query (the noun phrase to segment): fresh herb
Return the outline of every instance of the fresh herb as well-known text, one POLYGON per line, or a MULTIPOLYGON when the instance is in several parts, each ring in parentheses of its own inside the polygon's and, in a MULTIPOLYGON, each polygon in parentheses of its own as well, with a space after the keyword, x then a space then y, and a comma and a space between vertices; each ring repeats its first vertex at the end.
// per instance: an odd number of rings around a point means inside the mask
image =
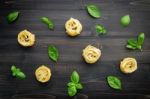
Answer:
POLYGON ((114 89, 121 90, 122 89, 121 82, 119 78, 114 76, 108 76, 107 79, 107 81, 110 87, 114 89))
POLYGON ((142 46, 144 42, 145 37, 144 33, 140 33, 137 39, 128 39, 126 47, 129 49, 137 49, 142 50, 142 46))
POLYGON ((107 30, 105 29, 106 28, 101 25, 96 25, 95 29, 96 27, 96 32, 99 34, 106 34, 107 30))
POLYGON ((75 85, 77 89, 83 89, 83 88, 82 84, 79 83, 75 85))
POLYGON ((75 86, 71 86, 69 87, 68 88, 68 94, 69 96, 73 96, 76 95, 77 91, 76 87, 75 86))
POLYGON ((80 84, 80 79, 79 74, 75 71, 73 71, 71 77, 71 81, 67 84, 68 88, 68 94, 69 96, 73 96, 76 95, 77 91, 77 89, 83 89, 83 87, 81 83, 80 84))
POLYGON ((14 11, 10 13, 9 13, 7 17, 7 19, 8 23, 12 23, 12 22, 16 21, 20 13, 19 11, 14 11))
POLYGON ((47 17, 42 17, 41 20, 43 23, 47 25, 49 29, 53 30, 54 28, 54 22, 47 17))
POLYGON ((145 37, 144 33, 140 33, 140 35, 138 37, 137 42, 138 40, 138 45, 142 45, 144 43, 144 39, 145 37))
POLYGON ((130 16, 131 15, 126 15, 122 17, 121 20, 121 25, 125 27, 127 27, 130 23, 130 19, 131 21, 130 16))
POLYGON ((49 45, 48 48, 48 52, 49 58, 56 62, 57 62, 57 61, 59 57, 59 53, 56 47, 52 45, 49 45))
POLYGON ((18 78, 21 79, 25 79, 26 77, 26 76, 20 69, 13 65, 12 65, 11 69, 12 73, 13 76, 18 78))
POLYGON ((95 5, 87 5, 86 7, 88 12, 92 17, 96 18, 100 18, 101 16, 101 12, 99 8, 95 5))
POLYGON ((71 76, 71 81, 75 83, 78 83, 80 78, 77 72, 75 71, 74 71, 71 76))

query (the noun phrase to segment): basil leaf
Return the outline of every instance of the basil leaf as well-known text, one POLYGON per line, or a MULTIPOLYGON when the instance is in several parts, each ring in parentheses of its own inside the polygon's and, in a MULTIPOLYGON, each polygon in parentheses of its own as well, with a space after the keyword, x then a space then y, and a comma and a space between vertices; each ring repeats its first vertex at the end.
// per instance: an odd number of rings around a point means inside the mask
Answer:
POLYGON ((16 11, 9 13, 7 17, 7 19, 8 23, 12 23, 12 22, 16 21, 16 20, 18 17, 20 13, 19 11, 16 11))
POLYGON ((70 86, 72 87, 68 87, 68 95, 72 97, 72 96, 76 95, 77 91, 75 86, 70 86))
POLYGON ((18 67, 17 69, 15 65, 12 65, 11 69, 12 73, 12 75, 20 79, 23 79, 27 76, 22 72, 21 71, 18 67))
POLYGON ((16 73, 14 72, 11 73, 13 74, 11 75, 16 76, 16 73))
POLYGON ((16 68, 15 64, 14 66, 13 64, 11 68, 12 74, 13 76, 17 76, 16 75, 19 70, 20 73, 20 69, 16 68))
POLYGON ((130 24, 130 20, 131 20, 129 15, 126 15, 122 17, 121 20, 121 25, 125 27, 129 25, 130 24))
POLYGON ((22 79, 26 78, 26 75, 22 72, 18 72, 16 75, 17 78, 22 79))
POLYGON ((52 30, 53 28, 54 30, 54 24, 52 20, 51 20, 47 17, 43 17, 42 16, 41 21, 48 26, 48 28, 52 30))
POLYGON ((142 46, 141 45, 137 45, 137 49, 142 50, 142 46))
POLYGON ((69 87, 77 85, 73 82, 69 82, 67 85, 69 87))
POLYGON ((16 66, 12 65, 11 67, 12 75, 15 76, 16 76, 16 66))
POLYGON ((16 70, 16 66, 12 65, 11 67, 11 71, 14 72, 16 70))
POLYGON ((75 71, 74 70, 71 76, 71 81, 75 83, 78 83, 80 78, 78 73, 75 71))
POLYGON ((58 51, 56 47, 52 45, 49 45, 48 48, 48 52, 49 58, 56 62, 58 61, 59 55, 58 51))
POLYGON ((128 41, 127 41, 129 45, 136 47, 137 45, 137 40, 133 39, 128 39, 128 41))
POLYGON ((127 42, 127 43, 126 47, 130 49, 137 49, 141 50, 142 48, 142 44, 144 43, 144 39, 145 37, 144 33, 140 33, 140 34, 137 39, 138 40, 133 39, 129 39, 127 42))
POLYGON ((22 71, 18 68, 17 68, 15 72, 16 72, 16 74, 22 71))
POLYGON ((95 29, 96 27, 96 32, 99 34, 105 34, 107 30, 102 26, 100 25, 96 25, 95 29))
POLYGON ((70 82, 67 84, 68 88, 68 94, 69 96, 73 96, 77 93, 77 89, 82 89, 83 87, 79 82, 80 78, 78 73, 75 71, 73 71, 71 75, 71 82, 70 82))
POLYGON ((126 45, 126 48, 135 50, 137 48, 131 45, 126 45))
POLYGON ((138 38, 137 42, 138 40, 138 45, 142 45, 144 43, 144 39, 145 37, 144 33, 140 33, 138 37, 138 38))
POLYGON ((79 89, 83 89, 83 88, 82 84, 78 83, 77 85, 76 83, 76 88, 79 89))
POLYGON ((100 18, 101 16, 101 12, 99 8, 95 5, 87 5, 86 7, 88 12, 92 17, 96 18, 100 18))
POLYGON ((108 76, 107 79, 107 81, 110 87, 114 89, 120 89, 118 90, 123 89, 121 87, 121 83, 120 79, 114 76, 108 76))

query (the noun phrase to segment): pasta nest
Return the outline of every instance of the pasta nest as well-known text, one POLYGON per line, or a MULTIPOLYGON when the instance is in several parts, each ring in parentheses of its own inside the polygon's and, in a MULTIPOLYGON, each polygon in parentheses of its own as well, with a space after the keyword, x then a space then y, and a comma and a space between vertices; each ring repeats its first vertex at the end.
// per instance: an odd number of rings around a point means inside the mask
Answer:
POLYGON ((18 35, 18 37, 17 40, 18 38, 18 43, 23 46, 25 47, 29 47, 34 45, 35 43, 35 35, 30 32, 26 30, 21 31, 18 35))
POLYGON ((83 52, 82 55, 86 62, 91 64, 97 62, 101 55, 101 50, 93 46, 89 45, 84 49, 83 48, 83 52))
POLYGON ((65 23, 66 33, 70 36, 76 36, 80 34, 82 30, 82 26, 79 20, 72 18, 71 18, 65 23))
POLYGON ((44 83, 49 81, 51 77, 51 70, 47 67, 45 65, 41 65, 40 67, 36 69, 35 74, 36 78, 39 82, 44 83))
POLYGON ((137 62, 135 58, 133 58, 127 57, 129 58, 124 58, 122 62, 121 60, 120 66, 120 70, 124 73, 129 74, 127 73, 132 73, 137 70, 137 62))

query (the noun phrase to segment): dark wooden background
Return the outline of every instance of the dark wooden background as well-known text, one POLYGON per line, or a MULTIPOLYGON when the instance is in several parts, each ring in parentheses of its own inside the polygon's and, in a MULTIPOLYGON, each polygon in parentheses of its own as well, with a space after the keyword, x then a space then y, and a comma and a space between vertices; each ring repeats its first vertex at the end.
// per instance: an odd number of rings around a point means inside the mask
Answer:
MULTIPOLYGON (((91 99, 150 99, 150 30, 150 0, 0 0, 0 99, 11 99, 15 95, 19 97, 23 94, 35 94, 29 99, 36 97, 34 95, 38 95, 37 97, 42 97, 40 94, 56 96, 57 99, 64 99, 68 98, 66 92, 67 94, 67 89, 66 84, 70 79, 70 75, 73 70, 77 70, 81 77, 81 82, 84 86, 83 90, 79 91, 80 94, 75 98, 79 99, 79 98, 83 99, 81 95, 87 95, 91 99), (102 55, 101 59, 98 63, 91 65, 86 64, 81 57, 82 49, 89 44, 94 45, 102 49, 102 55), (82 34, 75 38, 71 38, 66 35, 64 28, 65 23, 71 16, 80 20, 83 26, 82 34), (29 48, 24 48, 17 44, 17 35, 20 31, 26 29, 32 32, 36 35, 36 46, 29 48), (51 81, 46 84, 41 84, 37 82, 34 76, 34 71, 39 65, 44 64, 51 68, 52 72, 52 77, 51 81), (126 57, 135 57, 138 62, 138 69, 135 73, 127 75, 120 72, 119 67, 120 60, 126 57), (144 32, 146 36, 145 42, 143 46, 143 51, 131 51, 126 49, 125 47, 127 39, 132 38, 136 38, 140 32, 144 32), (113 75, 117 76, 122 80, 123 90, 119 91, 114 90, 109 87, 106 81, 106 77, 109 75, 113 75), (87 13, 85 9, 86 4, 90 3, 98 5, 101 9, 102 13, 102 17, 99 19, 94 19, 90 17, 87 13), (49 44, 53 44, 58 47, 60 53, 60 57, 58 63, 55 63, 50 60, 47 53, 47 47, 49 44), (19 80, 11 76, 10 68, 13 64, 21 68, 25 72, 27 76, 25 80, 19 80), (7 24, 6 17, 8 13, 15 10, 21 11, 19 19, 13 24, 7 24), (40 20, 41 16, 46 16, 52 19, 55 23, 55 27, 54 31, 49 30, 40 20), (130 14, 132 19, 129 27, 125 28, 121 27, 120 23, 120 17, 126 14, 130 14), (95 31, 95 24, 100 24, 104 25, 109 32, 105 35, 98 36, 95 31)), ((18 99, 27 99, 22 96, 22 98, 15 98, 18 99)), ((47 97, 45 95, 45 99, 51 99, 47 97)))

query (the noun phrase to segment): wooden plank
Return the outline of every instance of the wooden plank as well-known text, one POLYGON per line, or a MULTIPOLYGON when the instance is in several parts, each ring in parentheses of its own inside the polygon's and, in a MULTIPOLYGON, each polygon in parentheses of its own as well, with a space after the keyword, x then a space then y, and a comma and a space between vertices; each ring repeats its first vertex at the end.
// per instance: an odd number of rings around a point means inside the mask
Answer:
MULTIPOLYGON (((98 64, 94 66, 89 66, 85 64, 80 64, 82 65, 76 64, 60 64, 54 65, 50 63, 45 64, 50 67, 52 71, 52 78, 50 82, 44 85, 41 84, 37 82, 34 78, 34 72, 37 67, 44 63, 31 63, 27 62, 17 63, 16 65, 22 69, 27 75, 27 79, 21 81, 17 79, 12 78, 10 72, 8 71, 10 68, 11 64, 11 62, 7 64, 10 64, 9 66, 5 65, 2 66, 4 70, 0 70, 1 71, 0 75, 1 79, 0 88, 4 90, 0 90, 1 93, 4 92, 10 91, 10 88, 12 92, 20 93, 37 92, 35 91, 42 92, 50 92, 61 93, 65 94, 66 92, 66 85, 70 78, 70 75, 73 70, 77 70, 80 74, 82 78, 81 77, 81 82, 82 82, 84 86, 84 90, 80 91, 84 93, 96 92, 94 91, 101 92, 109 92, 116 93, 114 92, 121 93, 133 93, 132 91, 134 91, 134 93, 145 94, 147 93, 148 94, 150 90, 150 87, 148 86, 150 82, 150 77, 147 77, 150 68, 148 64, 139 64, 139 68, 138 71, 131 75, 125 75, 121 73, 120 72, 118 67, 116 64, 108 63, 104 63, 98 64), (106 79, 107 74, 108 75, 115 75, 119 77, 122 80, 123 84, 123 90, 119 92, 117 91, 111 90, 107 84, 106 79), (63 83, 61 82, 63 79, 63 83), (140 82, 143 81, 142 83, 140 82)), ((4 64, 6 63, 2 63, 0 64, 4 64)))
POLYGON ((12 10, 12 9, 27 10, 34 10, 32 9, 37 10, 47 10, 48 12, 52 10, 72 10, 81 9, 82 5, 82 0, 75 0, 77 1, 71 0, 62 0, 64 1, 56 0, 50 0, 52 1, 46 0, 42 0, 42 3, 41 0, 25 0, 21 1, 17 0, 4 0, 3 3, 3 5, 1 5, 1 8, 6 10, 7 9, 12 10))
POLYGON ((49 63, 49 59, 47 53, 47 49, 48 45, 52 44, 56 46, 59 50, 60 54, 60 58, 58 63, 61 63, 66 62, 64 63, 70 62, 82 63, 82 51, 87 45, 91 44, 101 49, 102 51, 102 57, 100 62, 117 62, 121 60, 125 57, 129 57, 130 56, 135 57, 138 61, 140 63, 149 63, 150 53, 149 49, 150 47, 148 40, 146 40, 144 44, 143 51, 135 51, 129 50, 125 48, 126 42, 127 40, 122 38, 118 39, 114 38, 94 38, 88 39, 90 38, 84 38, 84 39, 79 37, 77 38, 72 38, 74 39, 67 37, 67 36, 63 38, 59 37, 43 37, 45 36, 39 37, 38 35, 36 45, 31 48, 24 48, 19 45, 16 38, 8 38, 0 39, 0 42, 4 42, 4 43, 0 45, 0 47, 3 49, 0 49, 0 56, 3 57, 0 61, 5 62, 16 62, 16 60, 25 61, 29 62, 31 58, 32 62, 36 62, 49 63))
POLYGON ((4 37, 9 35, 10 36, 15 36, 22 30, 27 29, 31 31, 37 35, 38 36, 44 35, 59 36, 66 36, 65 30, 64 27, 65 22, 71 17, 73 17, 79 19, 83 25, 83 30, 80 36, 88 36, 90 37, 97 36, 95 29, 95 25, 97 24, 101 24, 105 26, 108 32, 107 33, 106 38, 107 36, 112 37, 137 37, 137 36, 140 32, 144 32, 145 33, 147 38, 149 38, 150 36, 149 31, 150 24, 148 23, 146 22, 150 20, 150 15, 146 13, 148 13, 148 11, 144 12, 131 12, 129 13, 129 11, 125 13, 120 10, 116 11, 118 12, 109 11, 103 12, 102 17, 102 18, 95 20, 94 20, 89 16, 85 10, 65 11, 49 11, 49 13, 46 12, 48 11, 38 10, 22 10, 20 11, 24 14, 21 14, 18 20, 19 21, 14 24, 10 24, 12 25, 7 24, 5 17, 9 11, 10 10, 5 10, 1 12, 1 13, 3 17, 1 18, 3 23, 1 25, 0 23, 1 29, 1 31, 3 31, 1 36, 4 37), (40 18, 44 16, 46 16, 52 19, 55 23, 55 29, 54 31, 50 31, 47 27, 46 25, 42 24, 40 18), (124 14, 130 14, 132 19, 131 22, 130 26, 127 28, 123 28, 120 24, 120 19, 124 14), (147 24, 142 25, 144 24, 142 23, 147 23, 147 24), (119 15, 117 14, 120 13, 119 15))

